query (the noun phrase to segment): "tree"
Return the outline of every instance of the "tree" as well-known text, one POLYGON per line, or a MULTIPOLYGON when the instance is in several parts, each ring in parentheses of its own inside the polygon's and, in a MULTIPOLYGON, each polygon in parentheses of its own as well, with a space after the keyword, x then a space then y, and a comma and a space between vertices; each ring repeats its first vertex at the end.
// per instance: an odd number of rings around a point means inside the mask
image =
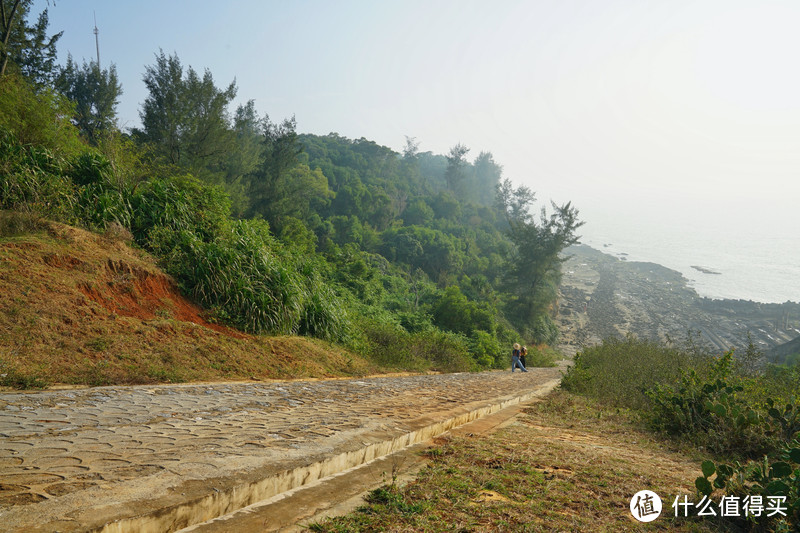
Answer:
POLYGON ((275 195, 271 197, 264 213, 262 213, 276 230, 282 229, 287 218, 291 217, 308 222, 315 211, 328 202, 332 196, 332 192, 329 190, 327 180, 320 169, 311 170, 306 164, 301 163, 288 170, 285 174, 281 174, 279 179, 275 184, 275 195))
POLYGON ((140 112, 143 130, 136 132, 140 138, 151 143, 160 154, 170 163, 187 168, 201 175, 205 174, 206 180, 215 181, 207 174, 220 175, 233 145, 234 134, 231 128, 227 108, 237 93, 235 81, 223 90, 217 88, 209 70, 205 71, 202 77, 190 66, 185 73, 177 55, 167 57, 162 50, 156 58, 156 65, 146 67, 143 79, 149 92, 140 112))
POLYGON ((56 73, 56 44, 64 32, 47 37, 47 30, 49 19, 47 9, 43 10, 34 25, 29 25, 27 19, 33 0, 0 0, 0 77, 6 75, 9 65, 13 65, 17 71, 27 78, 39 89, 51 85, 56 73))
POLYGON ((257 170, 261 160, 263 149, 261 139, 261 121, 255 109, 254 100, 249 100, 246 104, 238 106, 234 114, 233 127, 234 137, 232 150, 228 154, 225 166, 225 189, 231 197, 233 204, 232 208, 234 215, 238 218, 245 216, 250 204, 250 200, 248 196, 249 180, 252 174, 257 170))
POLYGON ((452 147, 447 157, 447 167, 445 173, 445 179, 448 187, 457 197, 461 198, 463 194, 463 184, 466 175, 464 169, 467 163, 465 157, 469 150, 467 147, 460 143, 452 147))
POLYGON ((233 125, 233 130, 235 137, 235 148, 229 155, 226 171, 229 182, 248 176, 258 168, 262 156, 261 121, 255 109, 254 100, 250 100, 245 104, 240 106, 235 110, 233 125))
MULTIPOLYGON (((0 79, 0 127, 12 133, 21 145, 37 145, 64 155, 81 152, 85 146, 80 139, 78 129, 69 121, 72 114, 72 105, 66 97, 50 89, 37 90, 31 82, 17 72, 9 72, 0 79)), ((0 170, 0 176, 4 173, 0 170)))
POLYGON ((549 217, 543 207, 538 222, 530 211, 536 196, 529 188, 522 186, 514 189, 507 178, 497 188, 497 205, 505 215, 508 225, 508 235, 514 245, 508 258, 505 276, 505 289, 514 296, 509 304, 509 316, 518 328, 535 332, 535 326, 556 294, 561 273, 560 266, 567 258, 559 256, 564 249, 577 242, 579 238, 575 232, 583 223, 578 220, 578 211, 568 203, 561 206, 551 203, 553 212, 549 217))
POLYGON ((416 161, 419 151, 419 142, 413 137, 405 136, 406 143, 403 152, 403 158, 410 161, 412 160, 416 161))
POLYGON ((0 76, 4 76, 11 56, 12 34, 20 34, 20 30, 14 31, 18 25, 17 20, 24 19, 32 0, 26 0, 24 3, 19 0, 0 0, 0 31, 2 31, 2 47, 0 50, 0 76))
POLYGON ((272 123, 266 115, 260 124, 261 136, 261 159, 256 169, 250 176, 249 188, 251 201, 250 216, 259 215, 264 217, 274 225, 277 220, 291 204, 291 199, 287 197, 290 182, 289 173, 300 163, 299 156, 302 150, 298 141, 295 118, 286 119, 280 124, 272 123))
POLYGON ((403 150, 403 155, 401 164, 402 172, 410 186, 417 187, 421 181, 421 177, 419 161, 419 143, 415 138, 406 136, 405 138, 406 142, 405 146, 403 150))
POLYGON ((93 145, 97 145, 102 136, 107 134, 116 127, 116 110, 122 90, 118 80, 116 68, 113 64, 107 69, 101 69, 96 62, 86 63, 78 66, 69 55, 66 65, 60 73, 56 81, 57 88, 66 96, 75 103, 75 110, 74 121, 83 134, 93 145))
POLYGON ((494 161, 493 156, 490 152, 482 151, 474 161, 469 190, 469 199, 475 203, 483 205, 492 205, 494 198, 496 189, 501 180, 503 167, 494 161))
POLYGON ((434 210, 421 198, 416 198, 409 203, 403 214, 403 220, 406 225, 422 225, 422 226, 430 224, 434 217, 434 210))

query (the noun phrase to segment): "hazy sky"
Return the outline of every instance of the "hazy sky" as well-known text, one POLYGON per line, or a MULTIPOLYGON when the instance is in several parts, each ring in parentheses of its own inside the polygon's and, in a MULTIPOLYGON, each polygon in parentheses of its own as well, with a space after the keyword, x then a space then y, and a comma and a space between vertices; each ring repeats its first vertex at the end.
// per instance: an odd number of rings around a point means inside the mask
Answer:
POLYGON ((422 150, 443 153, 459 141, 471 148, 470 158, 489 150, 513 181, 531 186, 542 200, 573 201, 587 218, 609 216, 608 206, 630 206, 630 214, 668 203, 671 216, 685 214, 708 204, 717 212, 749 206, 746 216, 764 214, 800 230, 796 208, 783 219, 772 203, 800 202, 800 69, 796 68, 800 39, 800 1, 703 0, 391 1, 340 1, 58 0, 50 8, 50 29, 65 31, 59 47, 63 62, 68 51, 78 60, 94 58, 93 13, 100 31, 101 64, 116 63, 124 91, 119 112, 122 127, 138 125, 138 109, 147 94, 141 76, 161 48, 199 71, 208 68, 220 87, 236 78, 239 103, 254 98, 258 110, 276 121, 295 114, 300 132, 364 137, 401 151, 406 136, 416 137, 422 150))

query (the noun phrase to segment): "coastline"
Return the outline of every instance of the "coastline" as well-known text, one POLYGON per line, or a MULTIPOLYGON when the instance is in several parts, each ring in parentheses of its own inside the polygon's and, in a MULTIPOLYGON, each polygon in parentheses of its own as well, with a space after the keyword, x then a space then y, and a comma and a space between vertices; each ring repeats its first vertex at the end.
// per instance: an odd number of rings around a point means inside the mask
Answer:
POLYGON ((755 345, 763 352, 800 336, 800 303, 768 304, 747 300, 714 299, 700 296, 682 273, 655 263, 632 261, 614 256, 586 245, 571 246, 564 254, 570 258, 562 265, 562 279, 556 311, 556 320, 561 333, 560 350, 570 356, 584 347, 600 343, 604 338, 621 337, 632 334, 640 338, 664 342, 685 340, 690 332, 712 350, 723 352, 732 348, 741 349, 748 345, 748 332, 755 345))

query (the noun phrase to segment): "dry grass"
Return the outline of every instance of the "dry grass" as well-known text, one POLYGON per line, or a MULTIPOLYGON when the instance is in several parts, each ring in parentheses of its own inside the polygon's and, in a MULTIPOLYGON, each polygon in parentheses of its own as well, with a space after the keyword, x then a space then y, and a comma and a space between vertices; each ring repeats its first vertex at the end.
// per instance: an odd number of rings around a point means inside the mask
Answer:
POLYGON ((298 337, 255 337, 212 323, 200 308, 180 295, 175 283, 158 269, 153 259, 113 234, 102 236, 67 226, 47 222, 40 233, 0 237, 0 384, 22 388, 62 383, 93 385, 233 379, 259 379, 361 375, 376 371, 367 361, 321 341, 298 337))
POLYGON ((513 423, 489 436, 442 439, 430 453, 430 462, 414 482, 404 487, 388 486, 371 494, 369 505, 354 513, 312 526, 314 531, 606 531, 610 532, 651 530, 672 531, 715 531, 718 526, 710 521, 676 521, 672 516, 671 504, 677 494, 694 494, 693 482, 699 471, 699 460, 667 449, 665 445, 637 427, 635 420, 624 412, 603 410, 591 402, 565 393, 556 393, 528 410, 513 423), (665 506, 661 516, 652 524, 640 524, 631 517, 628 504, 635 493, 646 488, 661 495, 665 506))

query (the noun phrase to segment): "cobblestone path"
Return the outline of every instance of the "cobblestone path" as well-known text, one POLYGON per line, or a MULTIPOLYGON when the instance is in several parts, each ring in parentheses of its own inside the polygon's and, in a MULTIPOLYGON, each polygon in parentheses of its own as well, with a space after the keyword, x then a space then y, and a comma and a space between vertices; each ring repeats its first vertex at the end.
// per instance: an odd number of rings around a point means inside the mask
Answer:
POLYGON ((531 369, 530 373, 490 372, 339 380, 120 387, 0 394, 0 531, 86 531, 120 519, 126 519, 183 503, 338 454, 397 437, 441 419, 525 395, 560 376, 558 369, 531 369))

